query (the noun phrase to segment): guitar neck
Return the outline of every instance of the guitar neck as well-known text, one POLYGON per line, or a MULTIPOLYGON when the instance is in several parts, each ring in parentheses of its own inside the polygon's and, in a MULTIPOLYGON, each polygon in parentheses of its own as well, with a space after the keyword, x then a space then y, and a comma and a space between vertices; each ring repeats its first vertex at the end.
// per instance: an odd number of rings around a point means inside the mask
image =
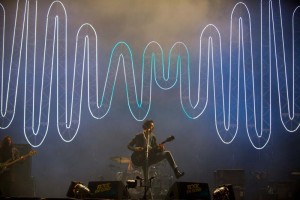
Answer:
POLYGON ((24 160, 31 156, 35 154, 35 152, 29 152, 31 153, 22 156, 14 160, 7 163, 4 163, 4 166, 7 167, 8 167, 15 164, 16 163, 22 160, 24 160))
POLYGON ((7 167, 8 167, 20 161, 24 158, 24 159, 28 157, 29 156, 24 157, 26 156, 23 156, 21 157, 6 164, 4 165, 7 167))
POLYGON ((173 136, 168 137, 167 139, 160 143, 162 145, 175 139, 175 137, 173 136))

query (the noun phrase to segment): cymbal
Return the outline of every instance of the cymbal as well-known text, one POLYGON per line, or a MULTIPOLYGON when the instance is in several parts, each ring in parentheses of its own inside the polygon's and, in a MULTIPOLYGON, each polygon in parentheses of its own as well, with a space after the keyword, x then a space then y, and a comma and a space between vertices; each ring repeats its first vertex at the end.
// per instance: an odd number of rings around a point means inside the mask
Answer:
POLYGON ((122 156, 113 156, 115 157, 111 157, 111 161, 112 160, 119 163, 123 164, 127 164, 131 162, 130 158, 122 156))

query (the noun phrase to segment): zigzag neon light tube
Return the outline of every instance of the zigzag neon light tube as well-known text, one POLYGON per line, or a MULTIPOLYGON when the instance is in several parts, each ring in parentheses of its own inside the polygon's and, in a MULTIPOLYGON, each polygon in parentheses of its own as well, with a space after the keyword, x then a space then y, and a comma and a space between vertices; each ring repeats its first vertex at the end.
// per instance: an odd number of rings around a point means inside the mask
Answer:
POLYGON ((230 49, 222 49, 222 36, 218 28, 212 24, 207 25, 200 34, 199 47, 199 66, 191 66, 188 47, 183 42, 176 42, 169 51, 167 67, 163 64, 165 59, 163 50, 159 43, 152 41, 145 47, 142 58, 141 74, 135 73, 134 56, 129 45, 121 40, 112 49, 108 64, 106 77, 102 85, 99 76, 104 70, 104 66, 99 66, 98 39, 96 31, 92 25, 88 23, 83 24, 77 31, 74 64, 70 65, 67 61, 68 53, 68 19, 67 10, 61 1, 53 1, 48 10, 45 31, 45 37, 42 64, 37 63, 36 52, 41 50, 37 50, 37 1, 22 1, 17 3, 14 27, 14 32, 9 67, 4 60, 8 53, 5 49, 5 8, 0 4, 0 51, 2 68, 1 73, 1 110, 0 127, 4 129, 8 128, 14 119, 20 75, 22 50, 25 46, 24 123, 24 135, 30 145, 37 147, 42 144, 48 132, 52 93, 56 91, 56 112, 58 133, 63 141, 70 142, 75 138, 80 127, 83 85, 87 76, 88 108, 93 118, 100 119, 104 118, 109 112, 114 94, 116 80, 118 76, 120 67, 123 67, 128 108, 135 120, 141 121, 146 118, 151 108, 152 88, 154 83, 164 90, 172 89, 178 83, 180 87, 180 103, 184 114, 191 119, 197 119, 204 113, 208 103, 208 92, 209 84, 213 84, 213 104, 215 112, 215 123, 217 132, 222 142, 229 145, 235 138, 238 132, 239 126, 240 105, 244 105, 246 113, 246 126, 250 144, 257 149, 262 149, 267 145, 271 136, 272 108, 271 87, 272 83, 271 74, 276 72, 277 82, 277 91, 279 99, 280 117, 283 125, 288 132, 295 132, 299 127, 300 113, 299 108, 300 84, 296 82, 300 77, 299 52, 295 51, 299 48, 300 27, 294 24, 300 21, 299 6, 294 11, 292 20, 293 30, 293 69, 292 78, 288 77, 284 43, 282 18, 280 1, 261 1, 261 53, 260 72, 256 72, 253 60, 253 48, 251 14, 245 3, 237 3, 232 10, 230 22, 230 49), (198 83, 196 89, 192 89, 191 74, 198 70, 198 83), (229 66, 225 66, 222 51, 229 51, 230 55, 229 66), (260 88, 254 85, 256 73, 260 74, 260 88), (141 86, 138 92, 137 78, 141 76, 141 86), (196 95, 197 102, 192 103, 193 95, 196 95), (287 82, 292 79, 292 90, 287 82), (70 76, 72 80, 72 85, 67 83, 70 76), (244 100, 241 94, 240 90, 244 90, 244 100), (217 80, 221 80, 221 84, 216 84, 217 80), (211 72, 212 80, 208 79, 211 72), (41 84, 40 91, 36 88, 41 84), (52 80, 56 76, 56 82, 52 80), (257 122, 260 115, 260 123, 257 122))

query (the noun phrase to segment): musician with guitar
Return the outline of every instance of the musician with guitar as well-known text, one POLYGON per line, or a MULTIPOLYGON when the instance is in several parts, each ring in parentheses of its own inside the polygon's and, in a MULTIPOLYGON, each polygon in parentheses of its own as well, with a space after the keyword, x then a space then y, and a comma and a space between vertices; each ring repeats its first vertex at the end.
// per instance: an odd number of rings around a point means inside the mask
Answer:
POLYGON ((128 149, 133 151, 131 158, 132 163, 136 166, 140 166, 143 167, 144 177, 146 177, 147 168, 152 165, 157 163, 165 159, 166 159, 174 171, 176 178, 181 178, 184 174, 184 172, 180 172, 176 163, 174 160, 172 155, 170 151, 166 151, 163 144, 174 139, 173 135, 160 144, 157 144, 156 138, 153 133, 154 127, 154 120, 146 120, 143 124, 143 131, 135 136, 128 145, 128 149), (148 142, 148 148, 146 147, 148 142))
POLYGON ((10 169, 9 167, 2 167, 3 164, 19 159, 24 159, 20 156, 19 151, 13 144, 11 136, 7 136, 3 138, 0 148, 0 192, 1 190, 3 196, 9 196, 11 195, 12 185, 14 181, 16 181, 13 173, 10 169))

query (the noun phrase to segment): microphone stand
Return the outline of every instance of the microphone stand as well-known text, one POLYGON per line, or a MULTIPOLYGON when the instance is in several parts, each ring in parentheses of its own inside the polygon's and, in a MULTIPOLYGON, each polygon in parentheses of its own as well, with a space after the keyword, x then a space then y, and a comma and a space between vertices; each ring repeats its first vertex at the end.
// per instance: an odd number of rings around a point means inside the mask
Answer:
MULTIPOLYGON (((149 152, 150 136, 150 132, 151 134, 150 130, 147 130, 147 135, 146 142, 147 140, 146 149, 145 162, 144 171, 145 169, 144 176, 145 174, 144 181, 144 195, 143 199, 147 199, 147 193, 149 189, 150 187, 151 189, 151 182, 150 184, 149 179, 148 175, 149 176, 148 172, 149 166, 148 167, 149 161, 148 162, 149 156, 149 152)), ((150 193, 151 195, 151 190, 150 193)), ((151 198, 152 200, 152 195, 151 198)))

